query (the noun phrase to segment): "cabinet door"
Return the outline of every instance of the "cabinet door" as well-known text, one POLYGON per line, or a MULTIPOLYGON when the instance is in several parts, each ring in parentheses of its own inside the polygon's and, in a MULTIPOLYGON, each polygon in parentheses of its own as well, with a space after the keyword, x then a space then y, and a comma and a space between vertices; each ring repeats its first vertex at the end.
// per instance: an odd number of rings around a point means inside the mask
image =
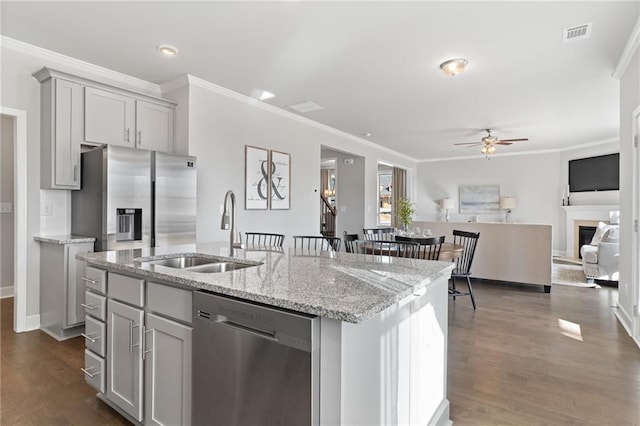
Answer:
POLYGON ((53 188, 80 189, 80 147, 83 140, 83 110, 84 106, 83 87, 79 84, 62 80, 55 80, 55 117, 54 136, 52 142, 52 148, 53 188))
POLYGON ((85 88, 85 139, 89 142, 134 147, 135 137, 135 131, 134 127, 135 117, 135 99, 127 96, 91 87, 85 88))
POLYGON ((147 334, 145 349, 147 353, 145 357, 145 424, 162 425, 187 425, 191 424, 192 328, 153 314, 147 314, 146 321, 147 334))
POLYGON ((107 309, 108 315, 107 320, 108 340, 107 363, 107 397, 125 412, 139 421, 142 421, 142 374, 143 376, 141 349, 140 344, 142 340, 143 311, 109 299, 107 309))
POLYGON ((76 255, 89 252, 93 252, 93 243, 88 243, 84 244, 71 244, 66 247, 67 253, 67 267, 66 310, 66 317, 63 326, 68 327, 84 322, 85 316, 85 308, 81 305, 84 303, 85 289, 84 281, 80 278, 84 276, 85 262, 76 260, 76 255))
POLYGON ((139 100, 136 103, 136 147, 148 150, 166 152, 174 152, 173 148, 174 142, 174 108, 139 100))

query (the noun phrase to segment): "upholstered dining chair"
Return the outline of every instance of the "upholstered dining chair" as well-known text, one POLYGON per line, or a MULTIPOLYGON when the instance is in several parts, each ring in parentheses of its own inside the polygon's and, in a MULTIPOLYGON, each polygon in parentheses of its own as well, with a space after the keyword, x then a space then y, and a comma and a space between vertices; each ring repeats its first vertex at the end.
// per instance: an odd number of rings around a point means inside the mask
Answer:
POLYGON ((394 228, 389 227, 387 228, 363 228, 364 238, 366 240, 394 240, 393 236, 395 231, 394 228))
POLYGON ((355 253, 355 241, 359 239, 359 235, 357 234, 348 234, 346 230, 343 233, 343 240, 345 245, 345 249, 347 253, 355 253))
POLYGON ((396 241, 405 242, 415 242, 420 244, 419 254, 418 252, 417 258, 421 259, 432 260, 438 260, 442 246, 445 240, 445 236, 433 237, 413 237, 399 236, 394 237, 396 241))
POLYGON ((476 308, 476 304, 470 279, 471 273, 471 267, 480 233, 476 233, 458 230, 453 230, 453 235, 454 243, 463 246, 463 250, 462 255, 454 260, 456 265, 451 275, 450 281, 449 294, 455 299, 459 296, 470 296, 474 311, 476 308), (456 278, 466 278, 468 288, 468 292, 462 292, 456 289, 456 278))
POLYGON ((317 236, 293 236, 294 244, 294 248, 299 248, 312 251, 339 251, 341 244, 341 240, 339 237, 317 236))
POLYGON ((245 243, 248 245, 259 246, 282 247, 284 239, 284 235, 282 234, 267 233, 253 232, 245 232, 245 243))
POLYGON ((417 258, 420 246, 420 244, 415 242, 406 242, 383 240, 359 240, 355 242, 356 248, 356 252, 361 253, 383 256, 411 258, 417 258))

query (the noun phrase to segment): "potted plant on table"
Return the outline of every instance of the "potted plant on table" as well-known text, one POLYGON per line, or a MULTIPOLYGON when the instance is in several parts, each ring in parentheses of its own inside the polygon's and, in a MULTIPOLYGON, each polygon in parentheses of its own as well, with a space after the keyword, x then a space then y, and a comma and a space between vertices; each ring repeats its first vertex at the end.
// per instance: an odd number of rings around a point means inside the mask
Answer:
POLYGON ((406 198, 400 198, 397 203, 397 216, 399 220, 402 225, 405 232, 408 232, 409 226, 413 221, 413 218, 412 218, 416 211, 414 208, 414 204, 406 198))

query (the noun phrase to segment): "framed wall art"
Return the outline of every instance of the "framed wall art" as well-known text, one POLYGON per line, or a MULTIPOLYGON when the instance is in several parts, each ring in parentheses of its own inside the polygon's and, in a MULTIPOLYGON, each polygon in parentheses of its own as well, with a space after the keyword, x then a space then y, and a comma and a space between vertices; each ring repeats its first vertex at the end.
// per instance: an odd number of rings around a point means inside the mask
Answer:
POLYGON ((245 210, 259 210, 268 208, 269 186, 269 152, 265 149, 245 145, 245 210))
POLYGON ((270 197, 270 208, 273 210, 283 210, 290 209, 290 154, 272 150, 270 153, 270 164, 269 171, 270 183, 269 187, 270 197))
POLYGON ((459 211, 460 214, 471 214, 494 213, 499 213, 500 189, 500 185, 461 185, 459 188, 459 198, 460 202, 459 211))

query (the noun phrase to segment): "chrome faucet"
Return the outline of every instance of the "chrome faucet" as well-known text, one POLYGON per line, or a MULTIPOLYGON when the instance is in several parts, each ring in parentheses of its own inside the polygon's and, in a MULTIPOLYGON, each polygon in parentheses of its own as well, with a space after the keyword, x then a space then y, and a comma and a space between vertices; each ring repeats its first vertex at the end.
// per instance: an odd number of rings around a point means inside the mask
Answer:
POLYGON ((233 250, 235 248, 241 249, 245 247, 244 246, 241 241, 236 241, 235 228, 235 203, 236 205, 235 194, 230 190, 226 192, 224 200, 224 207, 221 224, 221 229, 226 230, 230 230, 230 254, 232 257, 234 253, 233 250), (231 211, 229 214, 228 207, 228 202, 230 198, 231 204, 231 211))

